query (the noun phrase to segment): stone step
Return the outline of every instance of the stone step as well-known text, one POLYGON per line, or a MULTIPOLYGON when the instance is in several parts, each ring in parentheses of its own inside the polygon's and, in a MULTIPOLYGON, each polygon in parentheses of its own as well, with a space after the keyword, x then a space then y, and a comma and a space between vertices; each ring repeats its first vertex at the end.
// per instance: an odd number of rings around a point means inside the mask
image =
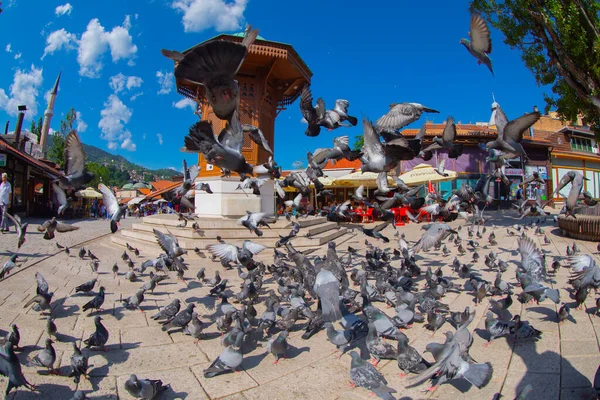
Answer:
MULTIPOLYGON (((160 248, 157 243, 153 243, 145 240, 119 235, 112 235, 111 240, 112 244, 121 246, 125 248, 127 243, 131 246, 140 250, 141 255, 147 259, 155 257, 164 252, 160 248)), ((254 259, 260 261, 272 262, 273 258, 273 248, 268 248, 254 257, 254 259)), ((184 255, 184 258, 197 259, 202 258, 196 254, 192 249, 188 249, 188 254, 184 255)), ((204 251, 206 256, 206 260, 210 260, 210 254, 208 251, 204 251)), ((305 246, 302 250, 306 250, 305 246)))
MULTIPOLYGON (((140 248, 140 250, 152 250, 152 252, 160 252, 156 239, 153 233, 141 231, 123 229, 120 234, 111 235, 111 242, 124 247, 128 242, 131 246, 140 248)), ((330 241, 334 241, 338 244, 342 243, 352 237, 347 228, 341 228, 339 229, 332 229, 315 235, 310 237, 300 236, 294 238, 292 242, 294 246, 299 248, 316 247, 324 245, 330 241)), ((182 248, 192 250, 197 247, 205 251, 207 245, 216 243, 215 239, 196 239, 178 238, 179 244, 182 248)), ((274 248, 276 241, 274 238, 262 238, 254 237, 249 240, 263 245, 269 248, 274 248)), ((241 246, 245 239, 226 240, 229 243, 241 246)))
MULTIPOLYGON (((239 229, 242 227, 236 223, 236 220, 232 219, 202 217, 195 221, 201 230, 214 229, 239 229)), ((176 214, 160 214, 141 218, 144 224, 176 227, 182 223, 178 218, 176 214)), ((313 226, 327 222, 326 217, 309 217, 297 219, 292 218, 292 221, 297 222, 303 227, 313 226)), ((271 225, 272 228, 282 229, 290 225, 290 221, 288 221, 283 217, 280 216, 277 222, 271 225)), ((191 226, 192 221, 188 221, 188 226, 191 226)))
MULTIPOLYGON (((254 233, 238 225, 238 229, 204 229, 202 236, 191 228, 189 222, 187 228, 178 228, 170 226, 141 223, 134 223, 131 229, 135 231, 139 231, 151 233, 156 229, 164 233, 170 233, 179 238, 188 239, 215 239, 218 235, 224 240, 233 239, 244 239, 253 240, 258 238, 254 233)), ((301 228, 300 235, 307 235, 305 234, 316 235, 337 228, 337 223, 333 222, 326 222, 301 228)), ((283 236, 289 234, 290 230, 289 224, 282 228, 260 228, 263 233, 262 239, 271 238, 278 241, 280 235, 283 236)))

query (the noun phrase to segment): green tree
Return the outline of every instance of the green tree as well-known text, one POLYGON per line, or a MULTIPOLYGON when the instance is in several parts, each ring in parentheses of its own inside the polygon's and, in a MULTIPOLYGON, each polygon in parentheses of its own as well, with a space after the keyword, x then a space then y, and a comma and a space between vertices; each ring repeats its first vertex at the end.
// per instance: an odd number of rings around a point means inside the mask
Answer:
POLYGON ((551 85, 552 95, 545 94, 546 111, 555 106, 560 116, 568 121, 575 121, 580 113, 589 126, 600 127, 600 1, 591 0, 472 0, 471 5, 472 9, 481 13, 492 26, 500 30, 505 36, 504 42, 512 48, 520 51, 525 64, 533 73, 538 84, 543 85, 551 85))
POLYGON ((110 172, 108 168, 100 164, 93 162, 88 162, 85 166, 86 171, 90 172, 95 176, 89 184, 92 188, 97 188, 99 183, 101 182, 108 186, 112 186, 113 185, 110 172))
POLYGON ((59 165, 61 169, 64 169, 65 163, 65 153, 64 155, 67 134, 75 130, 76 116, 76 112, 74 108, 71 108, 60 122, 60 129, 52 135, 50 146, 48 150, 48 158, 59 165))
POLYGON ((364 136, 362 135, 358 135, 356 136, 355 137, 353 146, 353 150, 360 150, 363 148, 364 144, 364 136))
POLYGON ((41 131, 43 123, 43 120, 41 116, 40 116, 38 120, 37 125, 35 120, 32 120, 31 124, 30 131, 37 136, 38 140, 38 144, 41 136, 41 131))

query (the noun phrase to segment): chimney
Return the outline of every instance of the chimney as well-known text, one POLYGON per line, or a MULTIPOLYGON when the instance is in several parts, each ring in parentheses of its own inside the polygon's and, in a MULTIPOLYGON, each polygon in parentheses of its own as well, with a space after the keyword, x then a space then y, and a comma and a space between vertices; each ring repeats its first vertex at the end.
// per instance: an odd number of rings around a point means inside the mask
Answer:
POLYGON ((7 121, 5 126, 5 130, 4 134, 7 135, 8 133, 8 132, 10 121, 7 121))
POLYGON ((536 112, 540 111, 539 110, 537 106, 538 105, 534 105, 533 107, 533 111, 536 112))
POLYGON ((21 105, 17 107, 19 112, 18 116, 17 123, 15 130, 13 147, 17 148, 18 150, 20 147, 20 139, 23 121, 24 120, 25 112, 28 108, 24 105, 21 105))

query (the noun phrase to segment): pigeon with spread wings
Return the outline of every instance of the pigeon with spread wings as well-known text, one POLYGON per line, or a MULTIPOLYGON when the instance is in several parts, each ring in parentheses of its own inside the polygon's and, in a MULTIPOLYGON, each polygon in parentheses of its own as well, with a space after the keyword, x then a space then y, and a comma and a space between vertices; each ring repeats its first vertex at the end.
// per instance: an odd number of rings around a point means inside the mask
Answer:
POLYGON ((108 213, 111 217, 110 222, 110 229, 112 233, 115 233, 118 229, 119 222, 122 216, 125 212, 127 208, 127 205, 120 206, 116 197, 112 190, 102 183, 99 183, 98 188, 103 196, 103 203, 107 209, 108 213))
POLYGON ((47 220, 41 225, 36 228, 40 232, 45 232, 43 237, 46 241, 52 239, 55 237, 55 232, 64 233, 80 229, 79 226, 72 225, 58 222, 54 216, 51 220, 47 220))
POLYGON ((408 103, 395 103, 391 104, 388 112, 377 120, 376 127, 378 131, 385 132, 394 132, 418 120, 421 116, 423 112, 432 113, 440 113, 437 110, 430 108, 418 103, 408 103))
POLYGON ((175 61, 175 77, 184 81, 192 82, 203 86, 206 92, 205 97, 211 106, 216 116, 222 120, 229 120, 239 104, 240 89, 237 82, 234 78, 246 58, 250 47, 258 36, 258 30, 254 30, 249 25, 241 44, 233 41, 214 40, 203 43, 183 53, 163 49, 161 54, 175 61))
POLYGON ((477 59, 479 65, 483 64, 487 66, 492 74, 493 75, 492 61, 489 56, 492 51, 492 42, 489 28, 482 16, 476 13, 471 13, 469 39, 463 38, 460 40, 460 44, 464 45, 471 55, 477 59))
POLYGON ((221 168, 226 176, 231 171, 237 172, 240 176, 253 173, 253 166, 247 163, 245 158, 242 153, 243 139, 243 132, 239 117, 238 111, 234 110, 232 115, 226 125, 217 138, 213 131, 212 124, 207 121, 201 121, 197 122, 190 128, 189 133, 184 139, 186 149, 195 152, 202 153, 208 162, 221 168))
POLYGON ((64 190, 71 188, 77 189, 83 186, 92 180, 94 176, 85 170, 85 166, 86 158, 82 143, 79 137, 75 131, 71 131, 67 136, 65 142, 65 163, 64 176, 58 179, 58 185, 64 190))
POLYGON ((422 150, 421 154, 422 156, 429 152, 439 149, 448 149, 448 158, 458 158, 463 152, 463 145, 458 143, 454 143, 457 134, 456 130, 456 126, 454 122, 454 118, 451 116, 447 116, 446 123, 441 137, 437 137, 433 138, 433 143, 423 150, 422 150))
POLYGON ((28 223, 27 222, 23 223, 18 215, 14 216, 8 213, 4 213, 11 221, 15 226, 16 227, 16 231, 18 235, 18 248, 20 249, 23 244, 24 244, 26 240, 25 237, 28 225, 28 223))
POLYGON ((208 245, 207 250, 216 257, 218 257, 222 260, 228 262, 234 262, 246 266, 250 265, 253 260, 253 256, 263 251, 266 247, 260 244, 247 240, 246 239, 243 243, 241 248, 231 244, 221 243, 208 245))

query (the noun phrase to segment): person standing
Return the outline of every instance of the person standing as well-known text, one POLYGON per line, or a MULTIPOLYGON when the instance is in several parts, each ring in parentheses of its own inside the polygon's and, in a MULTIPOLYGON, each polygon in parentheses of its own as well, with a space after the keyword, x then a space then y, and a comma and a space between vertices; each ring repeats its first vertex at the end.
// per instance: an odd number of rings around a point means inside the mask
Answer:
POLYGON ((7 180, 7 174, 3 172, 1 176, 0 191, 0 205, 2 216, 0 227, 0 232, 4 233, 8 231, 8 220, 6 214, 11 203, 12 188, 10 184, 7 180))

